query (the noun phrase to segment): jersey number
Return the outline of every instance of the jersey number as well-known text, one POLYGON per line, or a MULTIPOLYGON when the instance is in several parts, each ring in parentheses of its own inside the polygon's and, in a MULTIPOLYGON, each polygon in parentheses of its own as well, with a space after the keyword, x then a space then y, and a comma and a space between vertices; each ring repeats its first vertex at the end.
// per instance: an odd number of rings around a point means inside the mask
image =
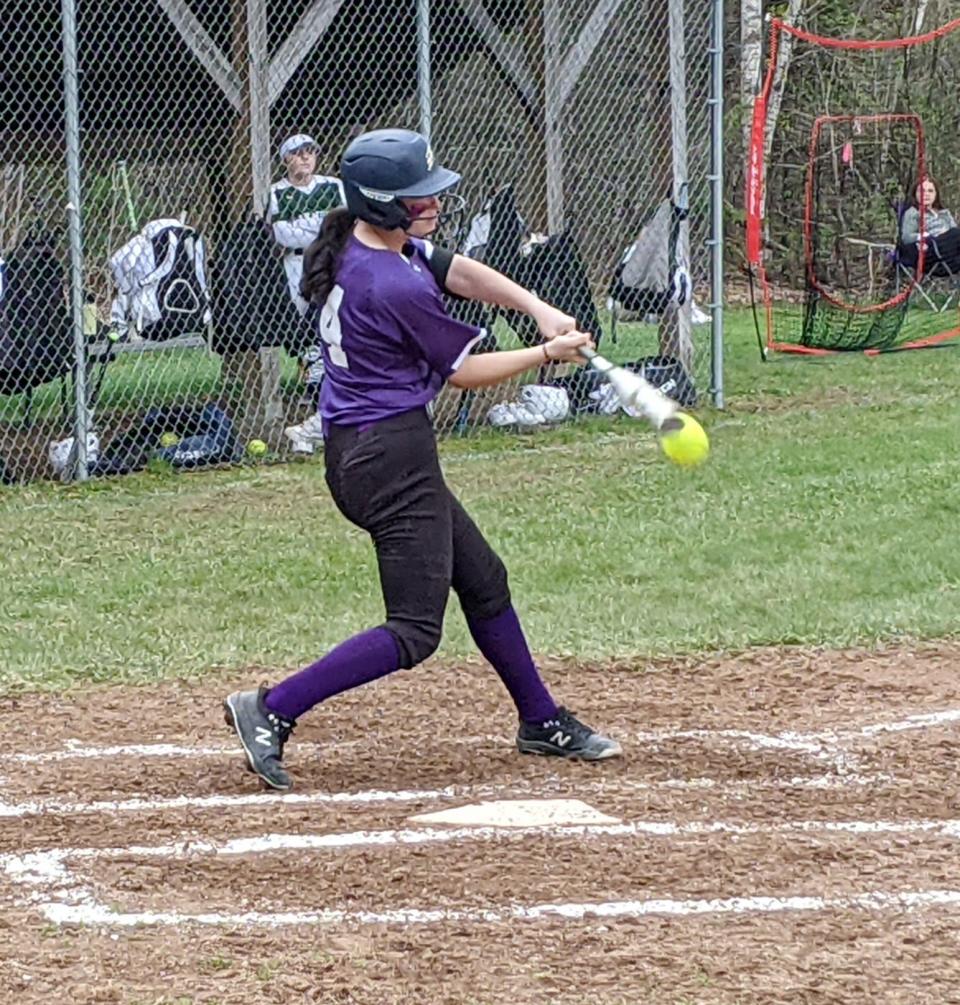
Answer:
POLYGON ((348 369, 348 359, 342 348, 342 336, 339 313, 344 291, 339 285, 334 285, 321 311, 320 320, 320 333, 321 337, 328 347, 330 360, 332 364, 348 369))

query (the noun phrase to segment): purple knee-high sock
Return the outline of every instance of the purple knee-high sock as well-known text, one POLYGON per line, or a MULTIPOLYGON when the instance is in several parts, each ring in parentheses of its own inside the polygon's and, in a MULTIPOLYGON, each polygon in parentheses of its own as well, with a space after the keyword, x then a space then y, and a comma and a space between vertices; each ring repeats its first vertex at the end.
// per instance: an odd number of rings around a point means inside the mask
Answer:
POLYGON ((558 708, 535 666, 517 615, 512 606, 490 619, 466 618, 471 634, 482 654, 494 667, 513 699, 521 719, 528 722, 542 722, 554 717, 558 708))
POLYGON ((316 662, 287 678, 269 691, 264 703, 270 710, 289 720, 295 720, 315 705, 334 695, 387 675, 400 667, 400 659, 396 639, 386 628, 378 627, 349 638, 316 662))

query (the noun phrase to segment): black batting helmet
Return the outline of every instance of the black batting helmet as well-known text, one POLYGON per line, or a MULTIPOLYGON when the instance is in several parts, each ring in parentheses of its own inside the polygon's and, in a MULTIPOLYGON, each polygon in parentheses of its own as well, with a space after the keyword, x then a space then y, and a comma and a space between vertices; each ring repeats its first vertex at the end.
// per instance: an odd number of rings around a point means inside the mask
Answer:
POLYGON ((460 175, 435 163, 430 145, 426 138, 417 132, 401 129, 382 129, 362 134, 349 144, 341 160, 340 173, 349 212, 370 224, 385 229, 406 229, 413 222, 400 199, 437 196, 451 189, 459 183, 460 175))

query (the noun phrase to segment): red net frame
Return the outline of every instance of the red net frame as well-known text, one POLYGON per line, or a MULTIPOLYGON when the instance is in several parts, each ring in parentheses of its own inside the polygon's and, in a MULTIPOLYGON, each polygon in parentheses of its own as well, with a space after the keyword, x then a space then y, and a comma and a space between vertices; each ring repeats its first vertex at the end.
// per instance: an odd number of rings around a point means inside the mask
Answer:
MULTIPOLYGON (((809 44, 829 49, 871 51, 901 49, 926 45, 960 30, 960 17, 924 34, 894 39, 862 40, 830 37, 803 30, 775 17, 772 21, 767 69, 761 89, 754 102, 750 144, 747 156, 745 201, 746 217, 746 259, 751 275, 758 277, 762 293, 766 326, 766 350, 813 355, 832 355, 835 350, 815 348, 777 340, 774 333, 773 294, 763 259, 763 239, 766 177, 765 146, 768 110, 778 64, 778 56, 784 32, 809 44)), ((879 304, 851 305, 837 299, 823 289, 812 274, 811 261, 812 217, 812 169, 819 124, 843 121, 916 120, 918 131, 918 174, 921 179, 926 177, 925 145, 922 122, 917 115, 890 113, 877 115, 822 116, 817 119, 811 138, 804 206, 804 247, 809 279, 818 293, 835 306, 858 313, 877 313, 904 303, 917 285, 912 277, 899 294, 879 304)), ((920 348, 960 336, 960 326, 936 335, 904 344, 899 348, 920 348)), ((924 254, 921 241, 917 269, 918 276, 923 276, 924 254)), ((921 228, 925 212, 921 205, 921 228)), ((866 354, 873 355, 878 351, 867 349, 866 354)))

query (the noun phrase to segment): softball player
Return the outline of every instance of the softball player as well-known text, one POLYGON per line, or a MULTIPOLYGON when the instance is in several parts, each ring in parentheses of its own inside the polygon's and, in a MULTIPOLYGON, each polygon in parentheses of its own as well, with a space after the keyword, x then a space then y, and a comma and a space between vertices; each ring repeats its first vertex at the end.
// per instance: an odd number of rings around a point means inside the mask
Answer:
POLYGON ((427 139, 412 131, 389 129, 363 134, 349 145, 340 164, 347 208, 328 213, 321 235, 306 252, 302 293, 316 308, 327 376, 320 395, 327 483, 335 503, 346 518, 368 532, 376 549, 386 621, 345 641, 317 661, 273 687, 232 693, 224 702, 226 722, 236 731, 252 770, 272 789, 287 790, 293 783, 281 764, 284 745, 300 715, 333 695, 426 660, 438 647, 450 588, 456 592, 476 646, 495 669, 515 703, 520 721, 516 742, 521 752, 594 760, 618 756, 620 744, 589 728, 556 704, 536 668, 512 603, 505 567, 444 481, 427 407, 445 381, 464 389, 496 384, 550 361, 579 362, 578 348, 591 343, 573 319, 479 262, 435 247, 427 239, 441 219, 441 197, 459 183, 459 175, 436 164, 427 139), (535 319, 545 340, 539 347, 471 355, 485 332, 448 316, 440 290, 525 312, 535 319))
POLYGON ((286 176, 271 186, 267 217, 272 226, 275 240, 283 250, 283 261, 291 298, 301 315, 305 314, 308 305, 300 294, 304 250, 318 235, 326 212, 335 207, 342 206, 344 201, 340 180, 335 177, 315 174, 318 148, 313 139, 305 134, 297 134, 286 139, 280 147, 279 156, 286 169, 286 176))

